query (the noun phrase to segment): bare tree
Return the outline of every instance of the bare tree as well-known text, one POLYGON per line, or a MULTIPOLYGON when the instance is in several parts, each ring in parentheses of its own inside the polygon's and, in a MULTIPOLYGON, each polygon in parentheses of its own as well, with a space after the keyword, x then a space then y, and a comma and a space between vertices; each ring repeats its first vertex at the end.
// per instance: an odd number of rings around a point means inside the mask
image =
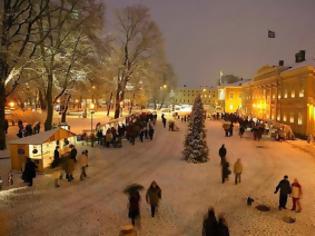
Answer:
POLYGON ((34 53, 38 42, 34 41, 33 37, 37 30, 35 26, 37 21, 41 18, 44 13, 44 9, 48 6, 49 0, 2 0, 0 8, 0 88, 0 149, 4 149, 6 147, 4 126, 5 126, 5 112, 6 98, 17 88, 20 83, 21 76, 20 75, 21 71, 27 66, 34 53))
POLYGON ((40 38, 42 38, 47 30, 51 32, 45 39, 41 41, 39 53, 42 60, 41 65, 45 72, 45 90, 41 92, 44 94, 47 108, 47 115, 45 123, 45 129, 48 130, 52 128, 53 116, 53 109, 56 102, 67 90, 72 88, 77 81, 86 79, 88 73, 89 67, 83 62, 94 53, 93 49, 100 45, 101 39, 97 37, 96 32, 103 23, 104 9, 104 5, 93 0, 86 1, 74 0, 57 0, 47 7, 45 16, 40 18, 38 25, 40 33, 40 38))
POLYGON ((152 57, 160 47, 161 41, 161 34, 157 26, 150 16, 149 11, 146 7, 139 5, 135 6, 129 6, 117 12, 117 16, 119 31, 119 35, 117 38, 117 53, 120 58, 117 68, 117 83, 115 107, 115 118, 119 117, 121 108, 120 105, 124 99, 126 86, 135 72, 144 61, 152 57))

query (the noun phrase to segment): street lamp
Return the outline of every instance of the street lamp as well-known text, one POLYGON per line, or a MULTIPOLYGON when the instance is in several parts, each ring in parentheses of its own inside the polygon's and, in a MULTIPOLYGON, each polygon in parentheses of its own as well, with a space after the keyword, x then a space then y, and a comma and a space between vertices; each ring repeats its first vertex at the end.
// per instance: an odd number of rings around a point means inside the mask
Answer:
POLYGON ((93 138, 94 140, 93 129, 93 118, 94 110, 93 110, 95 106, 92 102, 90 105, 91 120, 91 144, 92 148, 94 145, 94 141, 93 138))
POLYGON ((13 109, 15 105, 15 102, 13 101, 12 100, 9 104, 10 108, 13 109))

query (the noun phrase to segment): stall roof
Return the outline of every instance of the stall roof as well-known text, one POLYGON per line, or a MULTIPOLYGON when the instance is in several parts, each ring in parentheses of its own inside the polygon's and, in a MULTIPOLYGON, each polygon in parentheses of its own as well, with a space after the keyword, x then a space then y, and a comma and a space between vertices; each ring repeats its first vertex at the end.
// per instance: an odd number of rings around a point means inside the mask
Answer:
MULTIPOLYGON (((54 135, 61 132, 67 134, 67 138, 68 137, 76 136, 77 135, 65 129, 61 128, 57 128, 48 131, 42 132, 38 134, 33 135, 22 138, 16 139, 9 142, 9 144, 24 144, 39 145, 47 142, 51 140, 50 139, 54 137, 54 135)), ((66 138, 65 136, 64 138, 66 138)), ((56 140, 58 140, 57 138, 56 140)))

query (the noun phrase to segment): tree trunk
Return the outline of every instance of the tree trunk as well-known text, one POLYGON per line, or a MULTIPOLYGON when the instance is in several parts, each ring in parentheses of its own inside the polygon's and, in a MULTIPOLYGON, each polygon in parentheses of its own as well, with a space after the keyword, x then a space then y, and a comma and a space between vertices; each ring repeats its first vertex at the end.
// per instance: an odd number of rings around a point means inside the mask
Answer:
POLYGON ((6 143, 5 124, 5 114, 6 96, 5 81, 9 73, 9 68, 7 63, 6 62, 3 54, 1 54, 0 57, 0 150, 4 150, 6 147, 6 143))
POLYGON ((44 98, 42 93, 40 89, 38 89, 38 97, 41 110, 45 111, 47 108, 47 106, 44 98))
POLYGON ((118 87, 116 94, 115 109, 115 114, 114 118, 117 119, 115 118, 119 118, 120 114, 120 105, 121 99, 120 92, 121 92, 119 88, 118 87))
POLYGON ((46 98, 47 110, 47 115, 45 123, 45 130, 51 130, 52 128, 53 116, 54 108, 52 100, 52 90, 53 76, 50 72, 47 77, 48 78, 48 82, 46 98))
POLYGON ((70 98, 71 98, 71 96, 70 94, 65 102, 65 106, 62 112, 61 121, 62 123, 66 123, 66 115, 68 110, 70 98))
POLYGON ((6 147, 6 142, 5 125, 5 106, 6 102, 5 89, 4 80, 1 79, 0 82, 0 150, 4 150, 6 147))
POLYGON ((110 98, 108 102, 107 109, 107 118, 109 116, 111 107, 111 103, 113 95, 113 92, 110 93, 110 98))

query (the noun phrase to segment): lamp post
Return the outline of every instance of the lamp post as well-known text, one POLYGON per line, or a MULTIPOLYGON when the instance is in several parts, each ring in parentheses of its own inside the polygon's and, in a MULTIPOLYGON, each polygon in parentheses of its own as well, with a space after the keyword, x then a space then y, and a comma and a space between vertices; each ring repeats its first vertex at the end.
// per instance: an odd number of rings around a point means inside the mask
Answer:
POLYGON ((93 110, 95 106, 94 106, 93 102, 91 105, 90 103, 90 110, 91 108, 90 114, 91 112, 91 146, 94 147, 94 141, 93 126, 93 118, 94 110, 93 110))

